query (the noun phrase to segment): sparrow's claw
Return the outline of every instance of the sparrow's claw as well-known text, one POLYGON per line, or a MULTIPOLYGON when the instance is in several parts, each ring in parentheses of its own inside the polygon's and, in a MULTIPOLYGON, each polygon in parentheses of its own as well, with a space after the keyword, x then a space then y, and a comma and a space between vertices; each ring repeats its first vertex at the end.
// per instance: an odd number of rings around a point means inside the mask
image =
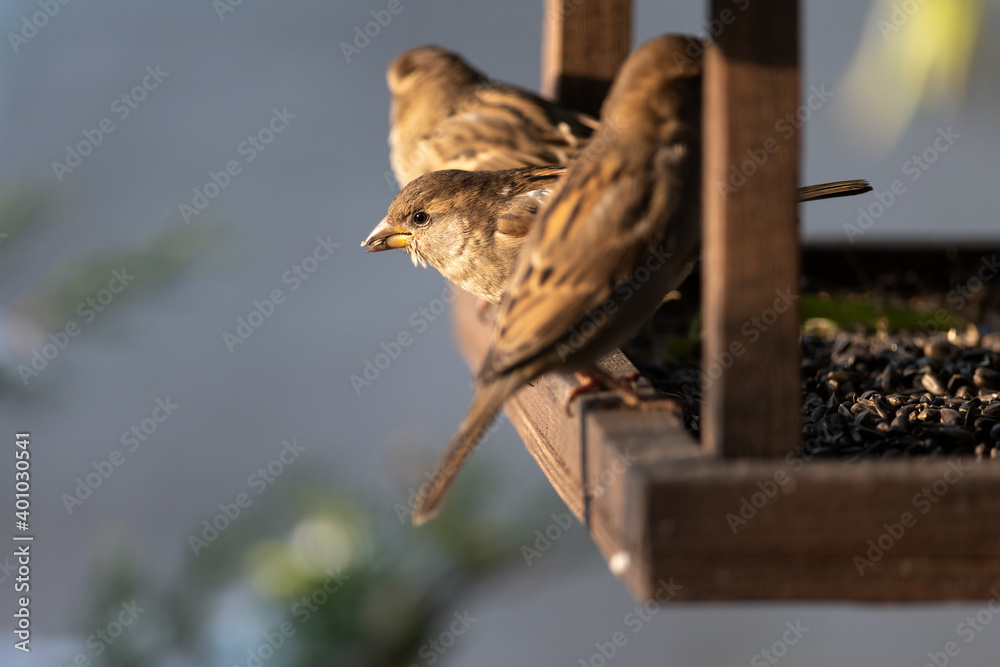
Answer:
POLYGON ((667 410, 682 419, 688 406, 684 399, 660 395, 648 396, 639 395, 637 384, 640 378, 640 373, 631 373, 620 378, 616 378, 597 369, 576 372, 576 375, 581 384, 571 391, 566 401, 565 407, 567 414, 572 415, 571 406, 572 402, 581 395, 603 390, 613 391, 627 407, 647 410, 667 410))
POLYGON ((594 368, 575 373, 581 384, 571 391, 566 400, 565 408, 568 415, 572 415, 571 405, 576 398, 586 394, 604 390, 609 390, 613 392, 630 408, 636 408, 641 406, 644 399, 640 397, 636 389, 636 383, 639 377, 638 373, 630 374, 620 379, 615 378, 599 369, 594 368))

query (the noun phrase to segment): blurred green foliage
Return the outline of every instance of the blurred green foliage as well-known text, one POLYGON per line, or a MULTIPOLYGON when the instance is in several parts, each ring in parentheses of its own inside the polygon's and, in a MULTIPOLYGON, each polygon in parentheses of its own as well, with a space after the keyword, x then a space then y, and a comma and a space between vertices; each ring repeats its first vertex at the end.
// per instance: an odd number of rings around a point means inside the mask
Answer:
POLYGON ((534 539, 533 529, 546 522, 547 503, 529 503, 515 519, 482 521, 488 513, 490 478, 480 466, 472 465, 460 478, 440 518, 419 529, 399 520, 395 513, 376 513, 372 507, 385 508, 385 498, 370 506, 327 485, 302 479, 275 489, 268 502, 249 508, 195 557, 189 549, 183 569, 173 581, 157 587, 135 575, 135 557, 123 553, 95 582, 94 609, 87 612, 87 619, 113 618, 122 600, 155 600, 159 612, 150 629, 123 633, 93 664, 120 667, 164 665, 182 657, 186 664, 223 667, 262 664, 272 667, 312 667, 319 664, 358 667, 402 667, 439 658, 443 648, 430 641, 441 636, 465 609, 462 599, 477 585, 521 560, 520 546, 534 539), (235 596, 241 602, 234 606, 222 602, 235 596))

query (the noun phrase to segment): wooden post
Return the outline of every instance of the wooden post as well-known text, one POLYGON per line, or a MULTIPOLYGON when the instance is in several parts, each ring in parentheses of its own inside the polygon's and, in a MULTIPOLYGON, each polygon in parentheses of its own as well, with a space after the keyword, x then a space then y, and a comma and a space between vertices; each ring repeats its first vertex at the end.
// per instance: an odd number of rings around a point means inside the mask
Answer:
POLYGON ((705 88, 704 237, 703 269, 704 369, 703 442, 708 451, 727 457, 782 456, 797 445, 800 428, 800 363, 798 299, 800 273, 795 192, 798 182, 800 135, 794 121, 799 91, 799 16, 797 0, 759 0, 741 9, 729 0, 712 0, 711 17, 721 29, 706 54, 705 88))
POLYGON ((542 63, 542 94, 565 106, 597 116, 602 102, 618 69, 631 52, 631 26, 632 0, 544 0, 542 63))

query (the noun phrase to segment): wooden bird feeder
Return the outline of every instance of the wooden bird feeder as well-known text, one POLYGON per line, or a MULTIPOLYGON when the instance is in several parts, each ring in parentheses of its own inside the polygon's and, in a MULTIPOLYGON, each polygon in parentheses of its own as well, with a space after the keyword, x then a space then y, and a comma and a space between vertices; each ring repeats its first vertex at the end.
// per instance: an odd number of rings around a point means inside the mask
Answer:
MULTIPOLYGON (((795 190, 799 183, 799 133, 785 139, 754 176, 753 185, 720 194, 731 167, 775 135, 774 122, 799 108, 799 1, 763 0, 739 6, 727 0, 711 0, 710 20, 722 27, 706 50, 704 86, 703 361, 727 357, 729 367, 703 391, 701 442, 696 442, 670 412, 601 407, 599 402, 580 401, 570 417, 563 408, 572 382, 555 374, 543 377, 508 400, 504 409, 560 497, 588 529, 612 570, 638 599, 651 598, 664 579, 681 585, 678 598, 692 600, 830 599, 883 602, 987 599, 1000 583, 1000 533, 995 522, 1000 504, 1000 468, 974 459, 912 458, 853 462, 794 458, 800 438, 800 325, 797 303, 738 355, 726 355, 744 323, 772 306, 777 291, 799 292, 800 256, 795 190), (915 511, 911 499, 924 488, 956 477, 960 477, 925 515, 915 511), (860 574, 856 556, 871 560, 860 574), (728 515, 745 519, 735 529, 728 515)), ((616 71, 631 50, 631 3, 627 0, 546 0, 543 58, 543 93, 569 106, 595 112, 616 71)), ((478 369, 489 340, 489 325, 478 320, 474 298, 461 294, 455 311, 458 342, 471 366, 478 369)), ((605 360, 603 369, 618 375, 636 371, 619 351, 605 360)))

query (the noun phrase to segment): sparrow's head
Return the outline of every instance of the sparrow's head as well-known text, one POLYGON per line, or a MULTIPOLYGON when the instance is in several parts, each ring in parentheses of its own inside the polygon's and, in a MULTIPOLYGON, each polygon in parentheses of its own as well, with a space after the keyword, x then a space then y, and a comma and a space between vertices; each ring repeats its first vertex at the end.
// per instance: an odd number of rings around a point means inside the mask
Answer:
POLYGON ((391 94, 390 115, 391 126, 390 143, 393 147, 393 166, 398 177, 405 182, 426 171, 420 164, 408 164, 414 161, 421 164, 424 159, 418 141, 429 134, 452 112, 453 108, 474 93, 486 78, 456 54, 436 46, 424 46, 405 51, 394 60, 387 72, 387 84, 391 94))
POLYGON ((704 43, 696 37, 684 35, 664 35, 645 42, 632 53, 623 65, 602 107, 601 119, 610 119, 627 133, 638 138, 676 133, 678 121, 699 121, 702 79, 704 43))
POLYGON ((408 50, 399 55, 391 64, 387 71, 387 82, 390 92, 395 96, 411 93, 415 94, 432 95, 450 88, 460 88, 478 83, 485 79, 484 75, 471 66, 457 54, 437 46, 429 45, 408 50))
POLYGON ((469 184, 476 180, 475 171, 445 170, 426 174, 408 183, 393 199, 387 214, 361 245, 371 252, 400 248, 405 249, 415 264, 430 264, 445 274, 449 262, 461 256, 472 236, 477 235, 472 222, 475 218, 474 201, 477 189, 469 184))

